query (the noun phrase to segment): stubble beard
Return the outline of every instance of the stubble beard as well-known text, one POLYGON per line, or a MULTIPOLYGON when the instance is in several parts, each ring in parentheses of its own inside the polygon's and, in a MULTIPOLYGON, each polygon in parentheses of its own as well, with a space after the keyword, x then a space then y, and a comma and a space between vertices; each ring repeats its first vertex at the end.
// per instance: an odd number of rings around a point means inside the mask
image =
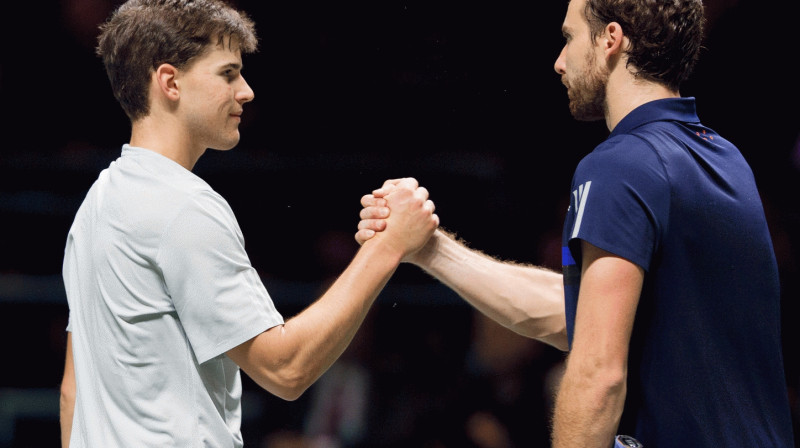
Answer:
POLYGON ((604 67, 595 65, 595 58, 594 54, 590 52, 586 61, 586 68, 581 75, 577 76, 570 82, 569 95, 569 106, 571 114, 576 120, 583 121, 594 121, 604 119, 607 111, 606 102, 606 88, 609 77, 609 71, 604 67))

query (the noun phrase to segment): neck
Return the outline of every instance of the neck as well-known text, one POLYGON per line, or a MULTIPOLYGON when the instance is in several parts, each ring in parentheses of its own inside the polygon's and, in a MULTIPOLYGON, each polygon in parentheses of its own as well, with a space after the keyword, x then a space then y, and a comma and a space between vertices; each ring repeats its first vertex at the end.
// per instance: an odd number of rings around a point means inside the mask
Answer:
POLYGON ((648 102, 660 99, 680 97, 680 93, 658 83, 643 80, 636 77, 626 70, 614 70, 610 73, 607 87, 606 98, 607 109, 605 118, 608 129, 612 131, 621 120, 634 109, 648 102))
POLYGON ((206 149, 193 146, 191 142, 185 137, 190 134, 182 131, 180 125, 168 115, 160 116, 156 113, 135 121, 132 126, 130 145, 149 149, 171 159, 191 171, 206 149))

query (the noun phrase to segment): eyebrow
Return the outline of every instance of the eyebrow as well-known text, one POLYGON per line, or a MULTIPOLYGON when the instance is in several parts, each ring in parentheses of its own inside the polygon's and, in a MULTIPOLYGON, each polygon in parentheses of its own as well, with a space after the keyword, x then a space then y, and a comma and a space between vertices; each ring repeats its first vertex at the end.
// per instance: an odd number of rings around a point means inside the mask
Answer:
POLYGON ((230 62, 220 67, 220 70, 231 69, 238 70, 242 70, 243 66, 243 64, 235 62, 230 62))

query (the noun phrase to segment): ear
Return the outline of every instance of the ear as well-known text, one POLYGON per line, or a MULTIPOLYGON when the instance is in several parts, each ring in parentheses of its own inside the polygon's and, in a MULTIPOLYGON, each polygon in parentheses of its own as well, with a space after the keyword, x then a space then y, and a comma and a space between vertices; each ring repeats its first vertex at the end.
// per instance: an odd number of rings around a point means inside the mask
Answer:
POLYGON ((165 99, 176 101, 180 98, 180 90, 178 84, 178 69, 170 64, 164 63, 157 68, 154 73, 154 77, 156 90, 162 94, 165 99))
POLYGON ((627 45, 627 38, 624 34, 621 25, 617 22, 609 22, 605 28, 601 38, 603 47, 602 49, 606 57, 607 58, 615 55, 619 55, 623 53, 627 45))

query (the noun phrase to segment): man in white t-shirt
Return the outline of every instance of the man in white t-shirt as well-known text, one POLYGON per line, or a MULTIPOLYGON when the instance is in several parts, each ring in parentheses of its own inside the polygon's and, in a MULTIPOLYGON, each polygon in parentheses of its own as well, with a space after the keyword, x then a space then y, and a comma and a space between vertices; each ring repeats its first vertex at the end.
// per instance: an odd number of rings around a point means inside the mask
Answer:
POLYGON ((265 390, 290 401, 298 397, 331 366, 348 345, 376 297, 401 262, 424 244, 439 224, 426 190, 408 178, 408 187, 387 198, 393 209, 386 231, 363 245, 347 268, 324 295, 298 315, 284 322, 245 253, 242 233, 227 202, 191 170, 206 149, 229 150, 238 143, 242 107, 255 96, 242 76, 242 54, 256 50, 254 27, 250 18, 217 0, 131 0, 119 7, 101 29, 98 51, 105 64, 114 94, 132 122, 131 142, 123 146, 121 156, 101 172, 78 211, 66 242, 63 274, 70 310, 61 406, 62 446, 78 447, 150 446, 241 447, 240 368, 265 390))

